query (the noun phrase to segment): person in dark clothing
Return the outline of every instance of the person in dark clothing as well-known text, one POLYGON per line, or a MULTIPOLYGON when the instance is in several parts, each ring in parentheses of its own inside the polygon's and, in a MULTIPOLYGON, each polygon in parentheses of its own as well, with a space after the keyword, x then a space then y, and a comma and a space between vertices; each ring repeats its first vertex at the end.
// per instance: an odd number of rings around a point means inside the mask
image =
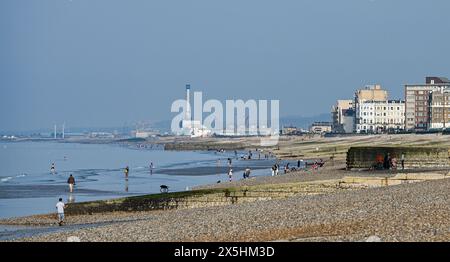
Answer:
POLYGON ((384 160, 383 163, 383 168, 385 169, 389 169, 389 158, 388 154, 385 154, 384 160))
POLYGON ((67 181, 67 182, 69 185, 69 190, 72 194, 73 191, 73 188, 75 184, 75 180, 72 174, 71 173, 67 181))
POLYGON ((388 161, 387 165, 388 163, 387 169, 391 169, 392 167, 392 158, 389 152, 388 154, 388 161))
POLYGON ((319 167, 323 167, 324 163, 323 159, 320 159, 320 162, 318 163, 319 167))

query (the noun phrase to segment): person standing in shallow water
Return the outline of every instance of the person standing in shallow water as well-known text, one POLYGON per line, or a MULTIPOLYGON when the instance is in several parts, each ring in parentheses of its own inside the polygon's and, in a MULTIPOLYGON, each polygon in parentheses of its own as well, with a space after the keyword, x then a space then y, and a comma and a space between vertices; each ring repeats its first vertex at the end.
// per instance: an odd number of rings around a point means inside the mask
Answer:
POLYGON ((75 184, 75 180, 72 174, 71 173, 67 181, 67 182, 69 185, 69 190, 71 194, 73 191, 74 186, 75 184))
POLYGON ((129 171, 129 167, 128 166, 124 169, 125 177, 128 178, 129 171))
POLYGON ((58 221, 59 226, 63 226, 62 225, 64 221, 64 212, 65 204, 62 202, 62 198, 59 198, 59 202, 56 205, 58 221))
POLYGON ((152 161, 150 164, 150 175, 154 174, 153 173, 153 170, 154 166, 152 161))
POLYGON ((55 174, 55 165, 53 162, 51 165, 51 170, 50 170, 52 174, 55 174))

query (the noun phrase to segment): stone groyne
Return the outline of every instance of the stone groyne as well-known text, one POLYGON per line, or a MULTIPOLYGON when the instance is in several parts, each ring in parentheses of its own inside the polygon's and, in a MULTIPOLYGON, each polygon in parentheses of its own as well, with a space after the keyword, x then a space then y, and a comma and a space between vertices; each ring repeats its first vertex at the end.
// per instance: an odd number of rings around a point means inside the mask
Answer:
POLYGON ((267 200, 285 198, 300 194, 305 195, 325 194, 348 188, 339 188, 337 180, 329 180, 311 183, 299 183, 272 185, 219 189, 210 189, 180 192, 148 195, 106 200, 69 204, 65 211, 69 215, 75 215, 124 211, 144 211, 173 209, 192 208, 218 206, 222 206, 250 202, 267 200))
POLYGON ((363 146, 359 147, 351 147, 348 151, 346 161, 348 169, 367 169, 375 167, 380 160, 383 161, 386 155, 397 159, 397 167, 401 169, 401 156, 404 155, 404 165, 406 169, 429 168, 450 168, 450 148, 446 147, 380 147, 363 146))

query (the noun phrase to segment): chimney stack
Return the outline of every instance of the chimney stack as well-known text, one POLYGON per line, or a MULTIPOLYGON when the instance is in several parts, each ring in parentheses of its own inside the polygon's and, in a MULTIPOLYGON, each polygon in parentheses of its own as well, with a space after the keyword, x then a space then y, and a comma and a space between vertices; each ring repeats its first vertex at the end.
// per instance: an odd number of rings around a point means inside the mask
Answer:
POLYGON ((186 84, 186 110, 185 119, 186 121, 190 121, 191 119, 191 114, 190 97, 190 84, 186 84))

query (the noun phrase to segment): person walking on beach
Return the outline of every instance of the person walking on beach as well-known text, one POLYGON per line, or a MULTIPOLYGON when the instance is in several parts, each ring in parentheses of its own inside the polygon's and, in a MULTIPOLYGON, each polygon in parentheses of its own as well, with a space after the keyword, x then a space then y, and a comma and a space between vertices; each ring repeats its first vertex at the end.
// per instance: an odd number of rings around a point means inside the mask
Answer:
POLYGON ((63 226, 62 225, 64 221, 64 212, 65 204, 62 202, 62 198, 59 198, 59 202, 56 205, 58 221, 59 226, 63 226))
POLYGON ((129 171, 129 167, 127 166, 124 171, 126 179, 127 178, 128 178, 129 171))
POLYGON ((405 156, 404 153, 402 153, 401 158, 401 165, 403 171, 404 169, 405 156))
POLYGON ((289 171, 289 163, 287 163, 284 168, 284 174, 287 174, 289 171))
POLYGON ((272 169, 272 176, 275 176, 276 166, 277 165, 273 165, 271 169, 272 169))
POLYGON ((387 154, 385 154, 383 164, 383 168, 385 169, 389 169, 389 164, 390 158, 389 153, 387 154))
POLYGON ((67 181, 67 182, 69 185, 69 190, 71 194, 73 191, 74 186, 75 184, 75 180, 72 174, 71 173, 67 181))
POLYGON ((228 174, 230 183, 232 181, 232 177, 233 173, 232 175, 232 170, 230 167, 228 174))
POLYGON ((397 168, 397 159, 395 155, 391 158, 391 169, 396 170, 397 168))

